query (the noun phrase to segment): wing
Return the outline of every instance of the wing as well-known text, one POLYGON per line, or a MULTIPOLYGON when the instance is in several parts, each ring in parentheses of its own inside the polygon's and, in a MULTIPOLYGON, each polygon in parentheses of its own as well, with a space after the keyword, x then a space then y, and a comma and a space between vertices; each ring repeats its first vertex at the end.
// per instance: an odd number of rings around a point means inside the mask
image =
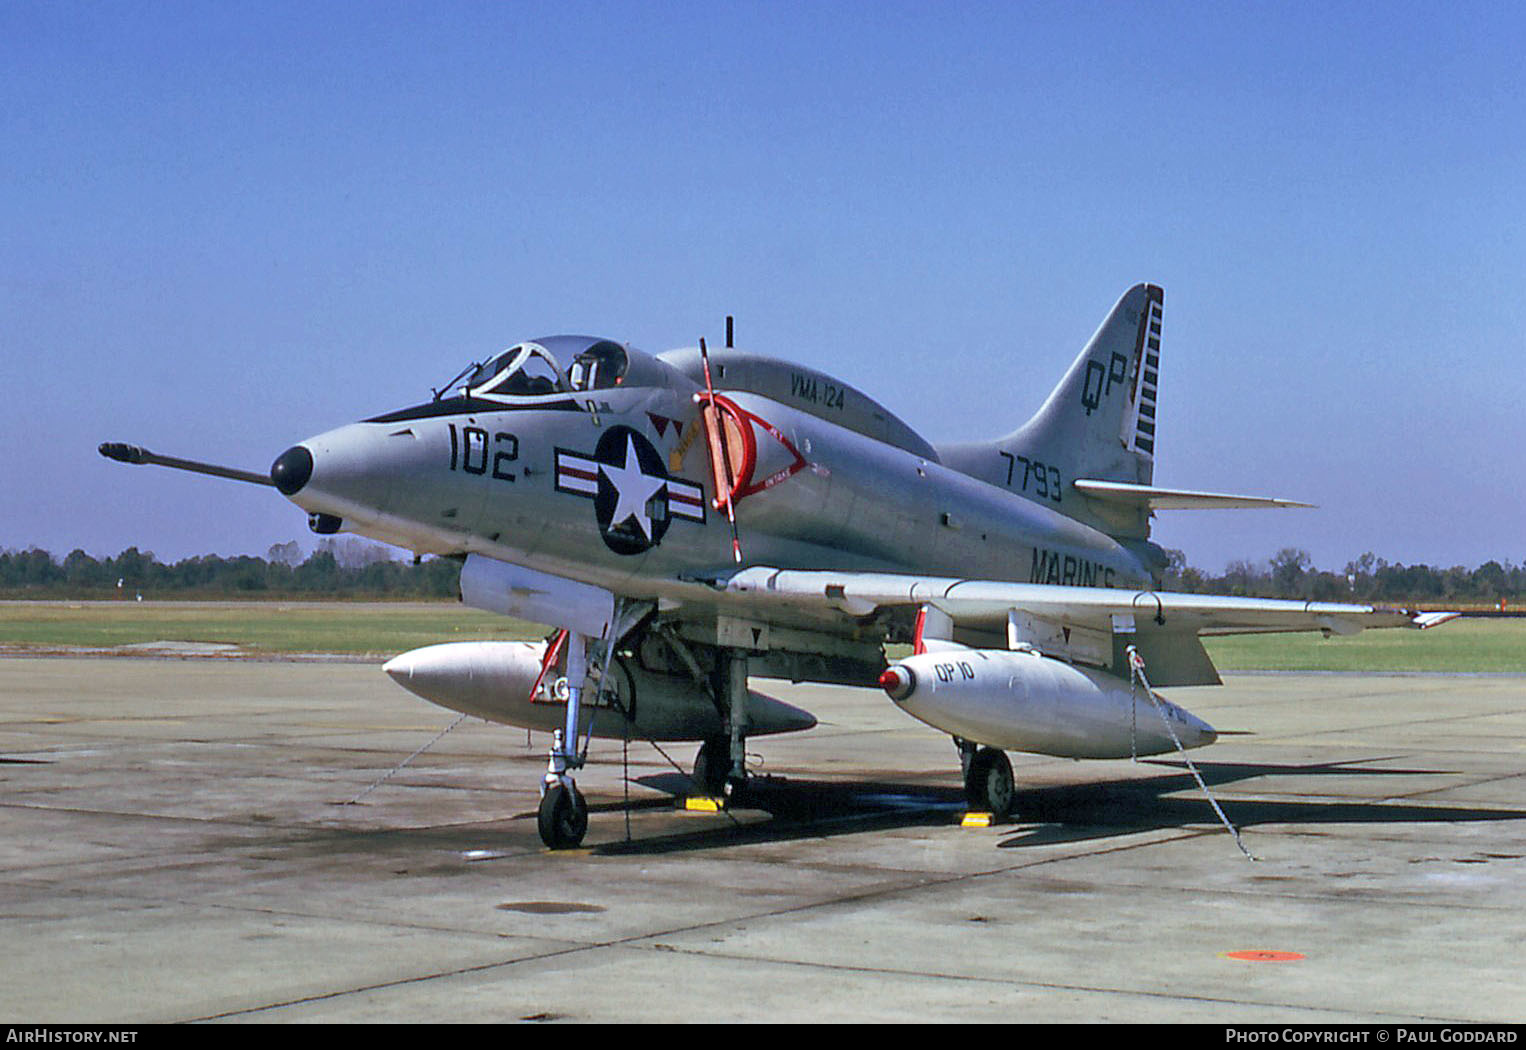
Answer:
POLYGON ((981 647, 1004 647, 1024 641, 1042 650, 1100 666, 1119 666, 1123 645, 1135 644, 1152 665, 1152 680, 1159 685, 1215 684, 1219 679, 1199 640, 1202 635, 1304 631, 1352 635, 1366 628, 1396 627, 1429 628, 1456 617, 1458 613, 1422 613, 1351 604, 1226 597, 1144 590, 1140 591, 872 573, 788 570, 755 567, 735 573, 724 582, 726 592, 753 605, 759 615, 782 618, 834 611, 856 618, 928 608, 946 617, 954 638, 981 647))

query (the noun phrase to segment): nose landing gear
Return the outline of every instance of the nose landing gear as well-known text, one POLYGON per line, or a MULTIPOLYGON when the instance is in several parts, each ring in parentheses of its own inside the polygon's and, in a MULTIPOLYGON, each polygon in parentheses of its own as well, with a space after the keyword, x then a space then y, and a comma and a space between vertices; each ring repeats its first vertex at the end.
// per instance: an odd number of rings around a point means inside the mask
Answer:
POLYGON ((538 831, 543 842, 549 849, 571 849, 580 845, 587 830, 588 814, 586 803, 576 786, 570 771, 583 765, 583 757, 578 745, 580 732, 580 703, 587 671, 587 637, 574 632, 568 638, 567 665, 567 709, 564 729, 554 733, 538 811, 538 831))
POLYGON ((543 844, 552 849, 574 848, 581 844, 588 825, 588 812, 586 802, 571 778, 553 781, 549 777, 538 810, 538 828, 543 844))

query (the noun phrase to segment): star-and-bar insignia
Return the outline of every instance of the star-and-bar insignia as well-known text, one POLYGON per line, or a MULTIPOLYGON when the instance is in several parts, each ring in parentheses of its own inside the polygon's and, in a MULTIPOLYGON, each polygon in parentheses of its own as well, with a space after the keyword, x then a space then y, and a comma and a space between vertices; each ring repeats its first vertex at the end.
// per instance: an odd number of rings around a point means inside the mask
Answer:
POLYGON ((556 465, 556 491, 575 493, 591 497, 596 495, 598 487, 598 462, 589 457, 583 456, 558 448, 555 453, 556 465))
POLYGON ((667 484, 667 491, 669 510, 672 515, 685 518, 702 524, 705 520, 705 511, 702 488, 698 485, 677 479, 669 478, 667 484))
POLYGON ((667 474, 655 446, 637 431, 617 425, 604 432, 592 457, 563 448, 555 449, 556 490, 593 499, 601 535, 610 549, 622 554, 639 554, 660 542, 672 517, 704 524, 706 514, 702 487, 667 474))

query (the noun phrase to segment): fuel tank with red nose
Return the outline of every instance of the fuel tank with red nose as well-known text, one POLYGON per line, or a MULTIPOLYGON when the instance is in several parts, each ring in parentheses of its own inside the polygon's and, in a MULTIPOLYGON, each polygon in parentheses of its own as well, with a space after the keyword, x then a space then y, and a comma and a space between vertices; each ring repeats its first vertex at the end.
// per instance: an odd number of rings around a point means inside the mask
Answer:
MULTIPOLYGON (((406 652, 388 661, 382 669, 400 685, 416 695, 447 708, 495 722, 548 731, 564 728, 567 696, 565 669, 546 663, 547 643, 485 641, 436 644, 406 652)), ((634 656, 616 658, 608 689, 584 694, 582 731, 602 738, 672 741, 709 739, 725 732, 720 716, 708 692, 686 674, 669 674, 644 668, 634 656)), ((817 721, 810 713, 760 693, 749 690, 747 708, 749 736, 810 729, 817 721)))
POLYGON ((899 707, 920 720, 963 739, 1001 749, 1075 758, 1118 758, 1175 751, 1178 741, 1188 749, 1214 742, 1217 731, 1200 719, 1157 695, 1160 711, 1142 689, 1102 670, 1075 665, 1030 651, 954 649, 917 654, 895 663, 880 676, 880 684, 899 707))

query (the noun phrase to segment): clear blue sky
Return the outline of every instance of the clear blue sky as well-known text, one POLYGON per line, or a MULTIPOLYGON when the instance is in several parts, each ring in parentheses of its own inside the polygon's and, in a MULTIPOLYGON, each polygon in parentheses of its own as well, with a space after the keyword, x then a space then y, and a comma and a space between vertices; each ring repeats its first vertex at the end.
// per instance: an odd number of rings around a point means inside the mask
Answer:
POLYGON ((605 334, 656 351, 719 335, 725 313, 737 315, 739 343, 834 371, 882 400, 935 442, 1008 431, 1035 409, 1118 294, 1140 279, 1166 288, 1158 484, 1304 498, 1320 511, 1163 513, 1155 537, 1207 569, 1299 545, 1331 569, 1369 549, 1391 560, 1449 565, 1526 558, 1526 63, 1526 9, 1517 4, 525 3, 78 4, 0 4, 0 352, 9 408, 0 419, 0 546, 111 554, 131 544, 168 558, 249 552, 307 534, 302 513, 269 490, 105 462, 94 451, 107 438, 262 471, 285 446, 331 426, 422 399, 462 364, 523 338, 564 330, 605 334))

